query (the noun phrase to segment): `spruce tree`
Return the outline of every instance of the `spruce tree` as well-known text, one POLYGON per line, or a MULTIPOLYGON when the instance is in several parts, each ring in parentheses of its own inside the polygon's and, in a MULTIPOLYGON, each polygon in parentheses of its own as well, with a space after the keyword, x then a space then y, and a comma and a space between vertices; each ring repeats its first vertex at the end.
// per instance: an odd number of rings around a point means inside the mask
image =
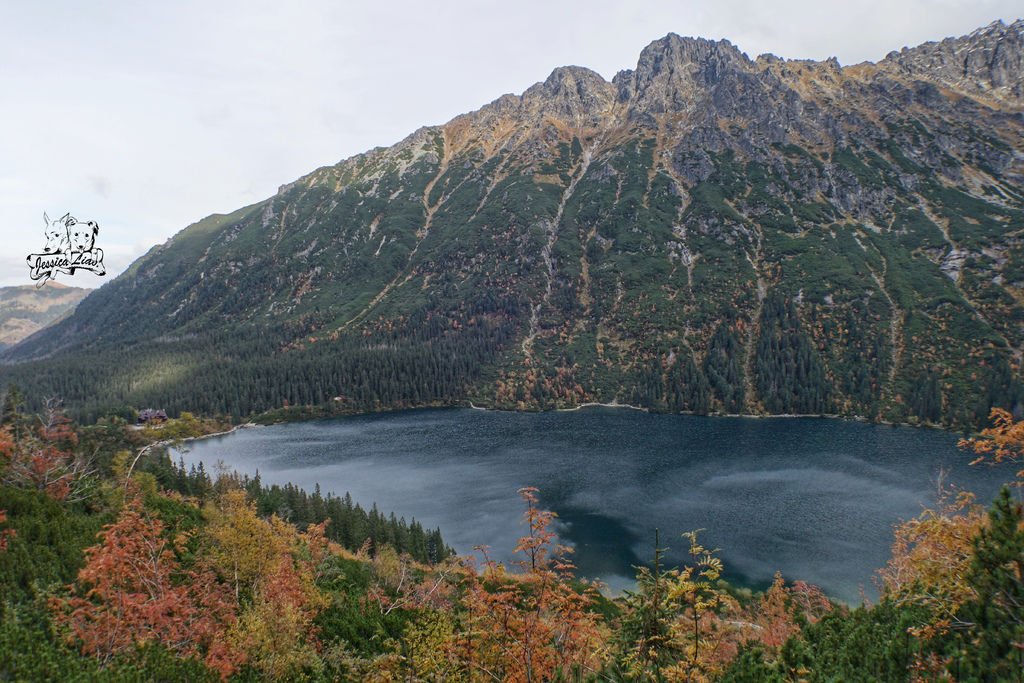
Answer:
POLYGON ((1018 680, 1024 672, 1024 525, 1024 514, 1021 503, 1014 499, 1008 487, 1003 486, 989 514, 989 526, 981 532, 975 542, 975 554, 967 580, 977 593, 977 599, 965 605, 959 616, 965 628, 960 635, 960 674, 964 679, 990 681, 1018 680))

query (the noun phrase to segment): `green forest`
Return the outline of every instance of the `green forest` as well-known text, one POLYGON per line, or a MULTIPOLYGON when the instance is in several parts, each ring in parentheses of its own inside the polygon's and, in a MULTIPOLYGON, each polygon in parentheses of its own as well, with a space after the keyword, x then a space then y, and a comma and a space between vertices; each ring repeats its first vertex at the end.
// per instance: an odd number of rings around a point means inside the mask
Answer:
MULTIPOLYGON (((936 506, 896 526, 890 560, 878 572, 881 600, 854 606, 835 602, 812 585, 778 576, 767 590, 755 591, 726 584, 717 551, 704 547, 698 532, 684 531, 653 541, 649 564, 637 567, 635 588, 613 598, 574 574, 571 550, 560 545, 535 488, 522 488, 523 528, 515 563, 497 563, 481 548, 472 557, 458 557, 444 542, 440 532, 334 495, 262 484, 259 479, 186 467, 169 459, 167 444, 223 430, 225 423, 186 414, 158 426, 135 427, 116 415, 86 426, 74 423, 52 402, 36 414, 9 392, 3 406, 0 446, 0 679, 17 681, 266 680, 319 681, 999 681, 1019 679, 1024 648, 1024 512, 1014 480, 992 502, 977 501, 967 492, 950 491, 936 506), (685 547, 687 562, 667 567, 663 545, 685 547)), ((965 459, 1018 462, 1024 455, 1024 423, 995 410, 993 426, 962 442, 965 459)), ((786 336, 786 310, 775 310, 780 348, 800 359, 807 352, 786 336)))

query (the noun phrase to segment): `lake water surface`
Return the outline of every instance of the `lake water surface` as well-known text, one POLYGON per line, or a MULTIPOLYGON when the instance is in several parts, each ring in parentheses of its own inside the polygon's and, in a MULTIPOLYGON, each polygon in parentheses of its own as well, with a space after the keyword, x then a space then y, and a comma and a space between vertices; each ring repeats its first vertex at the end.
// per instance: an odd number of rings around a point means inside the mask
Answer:
POLYGON ((318 482, 323 492, 350 493, 357 502, 441 528, 447 543, 466 555, 477 545, 489 545, 498 559, 508 559, 517 538, 524 533, 519 487, 538 486, 543 506, 558 513, 560 539, 576 548, 575 561, 583 575, 603 579, 614 588, 630 586, 634 565, 650 562, 657 527, 670 556, 679 559, 685 544, 679 533, 701 528, 704 545, 720 549, 728 580, 753 587, 765 587, 775 572, 821 586, 831 596, 858 603, 861 589, 874 597, 873 575, 888 557, 894 523, 913 516, 934 501, 938 471, 949 468, 949 481, 976 492, 987 505, 1011 470, 967 465, 971 458, 956 448, 956 435, 937 431, 811 418, 766 419, 656 415, 631 410, 595 408, 572 412, 514 413, 463 409, 411 411, 246 429, 194 443, 182 455, 187 463, 204 462, 208 469, 219 461, 250 476, 258 470, 265 483, 294 483, 311 491, 318 482))

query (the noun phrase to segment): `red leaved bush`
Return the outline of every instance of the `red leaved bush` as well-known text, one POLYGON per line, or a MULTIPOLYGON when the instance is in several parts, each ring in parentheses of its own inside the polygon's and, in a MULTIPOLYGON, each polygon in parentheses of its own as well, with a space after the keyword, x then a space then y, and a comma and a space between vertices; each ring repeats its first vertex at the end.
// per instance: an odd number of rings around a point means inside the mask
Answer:
POLYGON ((99 535, 101 542, 85 551, 86 562, 69 597, 53 599, 51 603, 57 622, 68 627, 74 640, 80 643, 83 654, 92 655, 105 662, 118 653, 131 652, 138 644, 157 643, 180 655, 205 657, 206 663, 226 677, 236 668, 223 644, 223 635, 235 618, 235 604, 227 587, 216 581, 213 571, 201 567, 183 571, 171 541, 164 537, 164 523, 144 514, 139 501, 130 501, 115 523, 106 526, 99 535))
POLYGON ((43 491, 53 499, 74 501, 83 499, 87 495, 86 476, 91 473, 88 462, 77 450, 78 438, 70 419, 65 416, 57 402, 48 401, 45 412, 35 433, 25 434, 15 440, 7 429, 0 430, 0 471, 3 483, 24 488, 32 488, 43 491))
POLYGON ((832 605, 820 589, 801 581, 796 582, 790 586, 786 585, 781 573, 776 573, 772 585, 751 608, 747 620, 754 630, 748 630, 747 637, 773 649, 780 649, 790 637, 800 632, 802 622, 815 623, 833 609, 832 605))
MULTIPOLYGON (((0 551, 6 550, 8 544, 8 540, 15 535, 15 531, 12 529, 8 529, 0 531, 0 551)), ((0 524, 5 523, 7 519, 6 510, 0 510, 0 524)))

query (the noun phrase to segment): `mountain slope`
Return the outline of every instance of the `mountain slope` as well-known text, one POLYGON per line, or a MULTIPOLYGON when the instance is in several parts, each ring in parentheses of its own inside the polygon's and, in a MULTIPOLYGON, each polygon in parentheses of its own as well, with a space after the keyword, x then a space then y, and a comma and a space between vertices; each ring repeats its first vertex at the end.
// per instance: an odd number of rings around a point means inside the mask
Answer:
POLYGON ((3 377, 65 398, 90 414, 119 403, 247 414, 290 404, 325 404, 348 410, 472 401, 501 407, 554 407, 594 400, 638 403, 657 409, 702 412, 831 413, 958 424, 974 423, 994 405, 1020 404, 1024 266, 1024 105, 1022 90, 1024 22, 991 25, 967 36, 893 53, 877 64, 795 61, 764 55, 753 61, 729 43, 670 35, 644 48, 636 68, 607 81, 589 69, 564 66, 520 96, 508 95, 442 126, 422 128, 390 149, 376 149, 305 176, 258 205, 200 221, 142 258, 52 330, 6 351, 3 377))
POLYGON ((41 288, 29 285, 0 288, 0 349, 13 345, 69 313, 92 290, 66 286, 52 282, 41 288))

